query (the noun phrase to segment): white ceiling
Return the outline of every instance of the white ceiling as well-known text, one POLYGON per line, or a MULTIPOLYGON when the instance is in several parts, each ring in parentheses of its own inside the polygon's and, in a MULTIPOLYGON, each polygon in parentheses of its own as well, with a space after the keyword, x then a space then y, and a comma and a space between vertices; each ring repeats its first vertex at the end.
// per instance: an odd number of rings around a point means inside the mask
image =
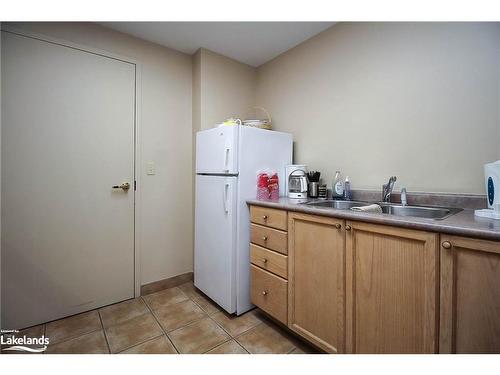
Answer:
POLYGON ((254 66, 258 66, 270 60, 333 25, 335 22, 105 22, 101 22, 102 25, 188 54, 192 54, 201 47, 205 48, 244 63, 254 66))

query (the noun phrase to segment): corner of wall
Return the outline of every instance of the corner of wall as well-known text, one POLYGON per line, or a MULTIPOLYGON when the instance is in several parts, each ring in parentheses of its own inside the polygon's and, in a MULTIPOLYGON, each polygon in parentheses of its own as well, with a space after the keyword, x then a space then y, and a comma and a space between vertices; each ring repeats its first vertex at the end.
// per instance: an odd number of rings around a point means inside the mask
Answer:
POLYGON ((201 129, 201 110, 200 106, 201 102, 201 58, 202 50, 200 47, 192 56, 192 119, 193 133, 201 129))

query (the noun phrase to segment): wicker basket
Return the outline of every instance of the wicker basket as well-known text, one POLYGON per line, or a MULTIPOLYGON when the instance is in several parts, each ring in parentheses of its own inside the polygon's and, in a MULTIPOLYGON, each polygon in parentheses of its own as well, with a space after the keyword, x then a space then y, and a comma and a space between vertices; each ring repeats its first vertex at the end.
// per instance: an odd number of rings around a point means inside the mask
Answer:
POLYGON ((267 119, 251 119, 243 120, 241 125, 259 128, 261 129, 272 130, 272 121, 271 117, 269 113, 265 108, 255 106, 257 107, 253 107, 253 109, 257 109, 261 111, 266 115, 267 119))

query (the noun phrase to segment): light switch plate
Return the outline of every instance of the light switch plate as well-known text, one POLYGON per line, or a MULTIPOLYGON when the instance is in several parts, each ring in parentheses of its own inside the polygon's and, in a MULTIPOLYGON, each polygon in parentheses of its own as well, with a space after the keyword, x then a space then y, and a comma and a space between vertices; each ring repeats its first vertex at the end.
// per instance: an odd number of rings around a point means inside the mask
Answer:
POLYGON ((156 173, 155 163, 153 161, 149 161, 147 164, 147 175, 155 175, 156 173))

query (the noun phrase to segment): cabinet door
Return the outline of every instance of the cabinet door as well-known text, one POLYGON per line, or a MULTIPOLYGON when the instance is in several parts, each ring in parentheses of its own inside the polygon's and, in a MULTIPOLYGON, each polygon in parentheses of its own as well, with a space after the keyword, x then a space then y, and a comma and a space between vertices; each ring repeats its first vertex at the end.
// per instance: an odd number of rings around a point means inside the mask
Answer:
POLYGON ((495 242, 445 235, 441 235, 441 264, 440 349, 440 353, 500 353, 500 242, 495 242))
POLYGON ((318 346, 328 352, 344 352, 345 277, 344 273, 345 265, 345 241, 344 224, 342 220, 295 213, 289 213, 289 264, 288 268, 289 290, 288 324, 291 329, 318 346))
POLYGON ((346 229, 346 344, 348 353, 433 353, 437 351, 437 333, 438 313, 437 309, 438 281, 436 274, 438 265, 438 234, 359 222, 346 222, 346 229))

